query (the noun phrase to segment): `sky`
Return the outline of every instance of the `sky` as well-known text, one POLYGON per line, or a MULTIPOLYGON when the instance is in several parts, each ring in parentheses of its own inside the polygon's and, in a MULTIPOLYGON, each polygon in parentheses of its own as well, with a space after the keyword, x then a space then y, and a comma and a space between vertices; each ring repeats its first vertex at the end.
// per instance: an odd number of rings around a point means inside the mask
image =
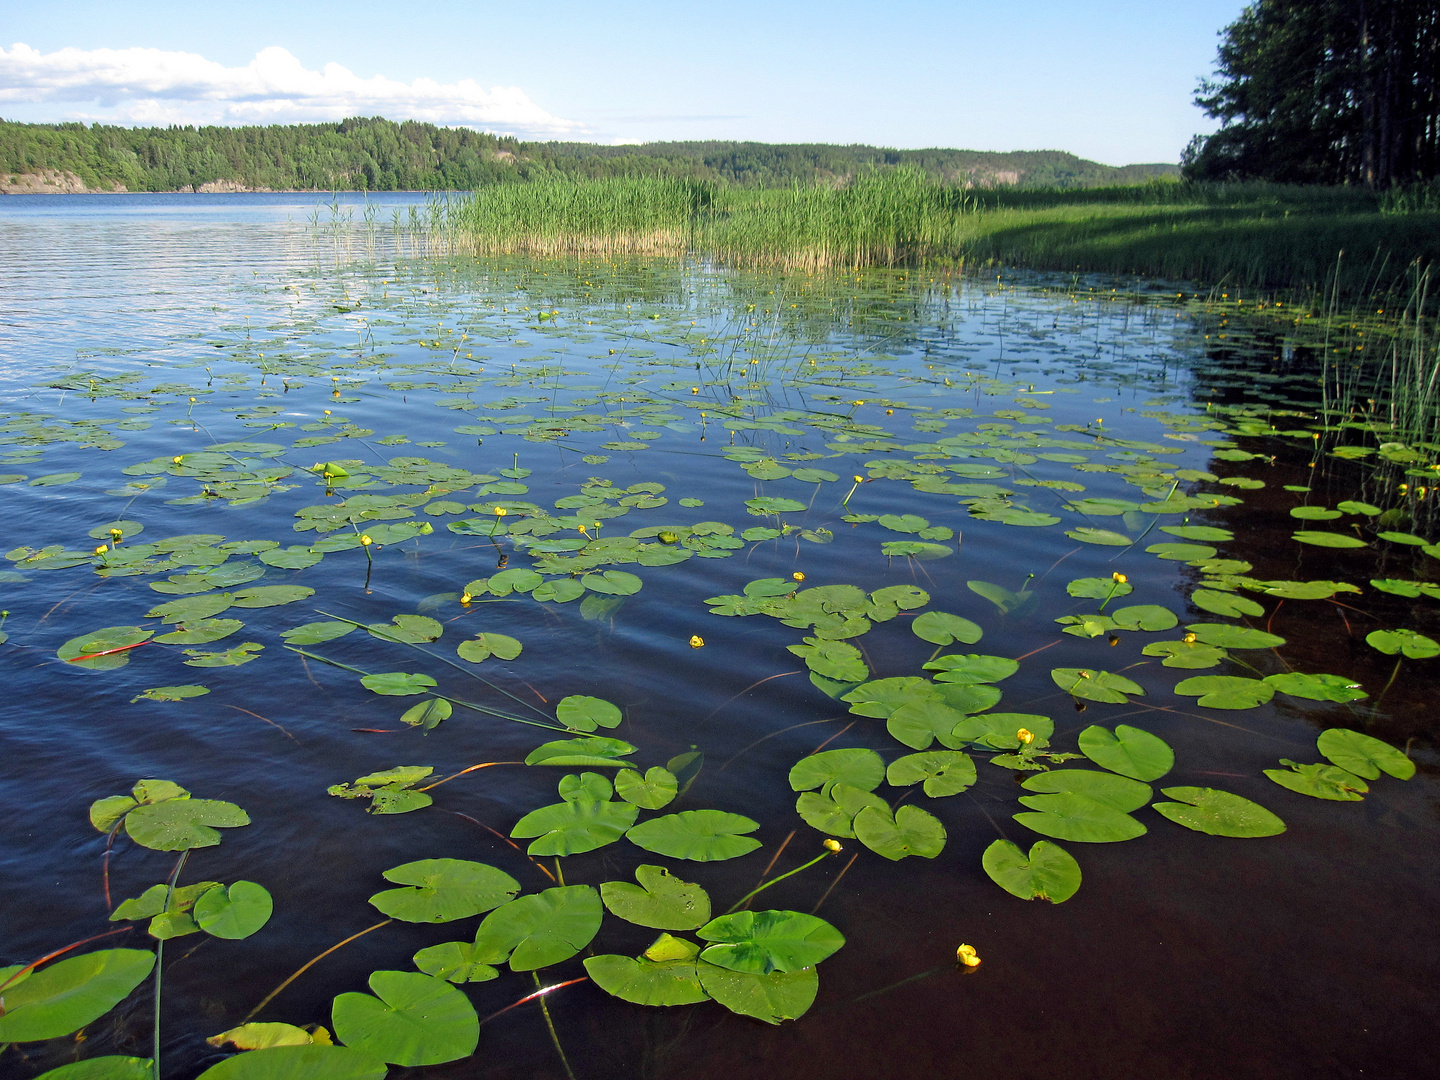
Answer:
POLYGON ((588 0, 389 0, 249 0, 239 3, 151 0, 74 0, 45 4, 0 0, 0 118, 33 122, 77 120, 131 125, 296 123, 375 115, 465 126, 526 138, 606 142, 718 139, 998 150, 1064 150, 1107 164, 1175 162, 1192 135, 1215 127, 1192 103, 1196 82, 1212 72, 1219 32, 1243 9, 1243 0, 1019 0, 979 3, 968 0, 728 0, 724 3, 588 0))

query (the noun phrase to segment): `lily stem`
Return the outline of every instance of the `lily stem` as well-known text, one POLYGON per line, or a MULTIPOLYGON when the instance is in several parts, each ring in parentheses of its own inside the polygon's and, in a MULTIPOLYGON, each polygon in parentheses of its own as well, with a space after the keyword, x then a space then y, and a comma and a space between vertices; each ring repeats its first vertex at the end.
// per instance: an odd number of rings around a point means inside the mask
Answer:
MULTIPOLYGON (((578 1080, 565 1054, 558 1038, 558 1034, 549 1010, 546 998, 542 996, 540 1000, 543 1015, 554 1046, 565 1070, 568 1080, 578 1080)), ((541 981, 537 972, 531 972, 537 988, 541 987, 541 981)))
POLYGON ((796 868, 759 886, 743 896, 728 908, 724 914, 732 913, 760 892, 812 866, 830 856, 833 852, 827 849, 818 856, 796 868))
MULTIPOLYGON (((152 1080, 161 1080, 161 1008, 163 953, 164 939, 157 939, 153 1001, 152 1047, 152 1080)), ((171 908, 175 887, 189 854, 189 849, 182 852, 167 882, 167 890, 164 910, 168 912, 171 908)))

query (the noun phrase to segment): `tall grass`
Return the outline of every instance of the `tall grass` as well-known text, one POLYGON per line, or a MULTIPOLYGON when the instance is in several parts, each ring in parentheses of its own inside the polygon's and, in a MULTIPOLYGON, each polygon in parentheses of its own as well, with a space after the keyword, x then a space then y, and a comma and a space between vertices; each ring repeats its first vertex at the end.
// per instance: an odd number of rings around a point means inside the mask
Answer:
POLYGON ((454 237, 476 252, 696 254, 738 265, 809 270, 949 262, 1158 277, 1277 290, 1314 289, 1351 295, 1386 288, 1418 260, 1427 262, 1440 252, 1440 201, 1427 191, 1384 197, 1358 189, 1261 185, 1154 183, 1126 188, 1072 191, 968 190, 935 182, 915 170, 893 169, 864 174, 843 186, 798 186, 786 189, 745 189, 661 177, 588 180, 553 178, 487 188, 460 202, 447 217, 454 237))

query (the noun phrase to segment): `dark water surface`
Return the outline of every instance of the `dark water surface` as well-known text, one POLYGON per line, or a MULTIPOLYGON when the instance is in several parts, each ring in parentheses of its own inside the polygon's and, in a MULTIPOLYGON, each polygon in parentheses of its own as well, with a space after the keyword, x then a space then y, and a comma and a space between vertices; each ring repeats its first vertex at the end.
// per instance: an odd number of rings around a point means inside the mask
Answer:
MULTIPOLYGON (((563 860, 566 883, 599 885, 657 861, 709 890, 717 909, 820 853, 823 836, 796 816, 788 769, 816 748, 873 747, 889 761, 911 750, 813 685, 792 646, 808 634, 762 614, 721 618, 705 604, 756 579, 804 574, 803 585, 919 586, 935 609, 976 621, 984 639, 946 649, 1022 659, 996 710, 1050 716, 1060 752, 1089 724, 1136 723, 1174 747, 1176 768, 1156 786, 1216 787, 1254 800, 1285 819, 1285 834, 1257 840, 1204 836, 1140 809, 1148 834, 1125 843, 1061 843, 1082 865, 1082 888, 1062 906, 1014 899, 981 871, 981 852, 999 836, 1027 846, 1040 838, 1013 820, 1020 777, 976 750, 977 785, 943 800, 908 794, 946 827, 943 853, 888 862, 859 843, 764 893, 757 907, 815 910, 845 934, 808 1015, 776 1028, 705 1004, 645 1010, 581 981, 546 999, 574 1077, 1290 1078, 1428 1076, 1439 981, 1435 659, 1395 663, 1363 640, 1382 626, 1437 636, 1439 603, 1376 592, 1370 578, 1437 581, 1440 559, 1401 543, 1334 551, 1293 542, 1295 529, 1348 529, 1348 522, 1295 521, 1291 507, 1387 498, 1357 464, 1312 456, 1309 436, 1252 434, 1204 403, 1289 408, 1310 424, 1313 372, 1205 338, 1204 321, 1160 297, 1039 279, 978 282, 885 270, 832 278, 728 272, 700 265, 422 257, 423 240, 388 227, 414 196, 318 211, 307 196, 12 196, 0 201, 0 455, 5 607, 0 965, 23 962, 110 928, 101 876, 105 838, 86 822, 88 804, 153 776, 246 808, 253 823, 190 855, 183 880, 257 880, 275 896, 274 919, 248 941, 180 937, 165 948, 164 1075, 191 1078, 223 1057, 203 1040, 234 1025, 300 964, 380 918, 368 902, 388 867, 421 858, 473 859, 502 868, 533 893, 553 882, 503 837, 526 812, 553 802, 562 769, 497 765, 437 787, 434 807, 379 816, 325 788, 394 765, 432 765, 440 777, 481 762, 517 762, 553 733, 464 709, 427 734, 397 719, 419 700, 369 693, 354 672, 288 652, 280 632, 330 615, 372 624, 420 612, 446 625, 428 654, 360 632, 305 650, 367 672, 424 672, 449 696, 534 719, 573 693, 614 701, 642 768, 698 748, 705 767, 673 810, 718 809, 755 818, 762 849, 729 862, 679 862, 621 842, 563 860), (116 670, 84 670, 55 657, 64 642, 104 626, 144 626, 168 576, 212 569, 218 543, 263 540, 301 546, 358 531, 296 532, 300 508, 429 491, 397 521, 430 522, 433 533, 371 549, 336 550, 298 571, 231 552, 223 567, 257 567, 247 586, 301 584, 316 592, 289 605, 225 610, 245 627, 215 644, 141 646, 116 670), (548 556, 450 527, 510 500, 506 520, 592 513, 594 506, 555 508, 592 479, 663 485, 664 503, 597 518, 601 538, 713 521, 736 536, 670 565, 595 565, 640 576, 638 593, 553 603, 518 594, 459 602, 465 583, 548 556), (1182 522, 1235 532, 1212 546, 1254 580, 1354 582, 1363 593, 1296 601, 1248 590, 1265 615, 1225 619, 1189 604, 1203 569, 1145 551, 1182 522), (1306 798, 1265 778, 1281 757, 1314 763, 1318 732, 1339 725, 1407 748, 1421 772, 1407 783, 1382 775, 1356 803, 1306 798), (1172 688, 1187 676, 1294 671, 1345 675, 1370 694, 1349 706, 1285 696, 1249 710, 1203 708, 1172 688), (1120 604, 1161 604, 1180 616, 1176 630, 1063 636, 1054 619, 1097 609, 1064 585, 1120 571, 1135 588, 1120 604), (1246 624, 1287 638, 1281 648, 1241 651, 1211 671, 1170 670, 1140 650, 1197 622, 1246 624), (120 546, 207 533, 161 569, 97 576, 90 529, 123 519, 145 526, 120 546), (1050 676, 1060 666, 1123 671, 1146 690, 1126 704, 1076 703, 1050 676), (921 490, 926 477, 1008 490, 1008 504, 1059 519, 1013 524, 974 516, 976 491, 921 490), (921 515, 945 557, 886 556, 880 545, 918 537, 844 515, 921 515), (1190 512, 1088 516, 1064 506, 1084 497, 1144 503, 1190 494, 1190 512), (525 648, 516 660, 459 661, 455 645, 481 631, 514 636, 525 648), (186 667, 184 648, 223 652, 245 641, 264 649, 239 667, 186 667), (1034 595, 1008 613, 966 586, 972 580, 1034 595), (132 700, 149 688, 192 683, 211 692, 182 702, 132 700), (756 478, 762 458, 840 479, 756 478), (1118 530, 1133 547, 1076 543, 1076 527, 1118 530), (807 508, 759 517, 746 500, 792 498, 807 508), (805 531, 749 542, 740 532, 785 523, 805 531), (953 965, 962 941, 985 961, 968 974, 953 965), (461 469, 525 487, 489 492, 461 469), (309 467, 341 462, 331 493, 309 467)), ((328 956, 277 997, 257 1019, 330 1026, 330 999, 433 944, 474 935, 470 918, 454 926, 389 925, 328 956)), ((391 1076, 564 1077, 544 1016, 532 1002, 486 1023, 474 1058, 391 1076)), ((85 1035, 7 1049, 0 1076, 29 1078, 81 1056, 150 1053, 149 983, 85 1035)), ((918 676, 936 646, 910 632, 914 610, 854 637, 874 678, 918 676)), ((119 840, 108 867, 114 903, 165 879, 174 859, 119 840)), ((483 1018, 534 990, 530 975, 462 986, 483 1018)), ((589 953, 640 954, 657 933, 608 916, 589 953)), ((542 972, 545 985, 585 977, 579 956, 542 972)), ((534 540, 594 538, 590 523, 534 540)), ((143 926, 106 943, 146 947, 143 926)))

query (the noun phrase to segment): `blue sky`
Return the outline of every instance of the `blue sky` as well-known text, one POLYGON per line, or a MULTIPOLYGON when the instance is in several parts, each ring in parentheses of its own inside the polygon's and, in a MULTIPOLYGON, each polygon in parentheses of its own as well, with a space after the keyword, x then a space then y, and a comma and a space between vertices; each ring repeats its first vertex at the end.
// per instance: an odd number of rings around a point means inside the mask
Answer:
POLYGON ((1190 135, 1213 127, 1191 103, 1196 80, 1212 71, 1218 32, 1241 12, 1241 0, 940 2, 903 0, 881 3, 735 0, 720 4, 546 0, 523 2, 264 0, 236 3, 75 0, 44 5, 0 0, 0 116, 18 121, 97 120, 125 123, 287 122, 330 119, 358 113, 458 123, 525 136, 614 142, 662 139, 750 139, 773 142, 859 142, 908 148, 938 146, 993 150, 1062 149, 1111 164, 1175 161, 1190 135))

